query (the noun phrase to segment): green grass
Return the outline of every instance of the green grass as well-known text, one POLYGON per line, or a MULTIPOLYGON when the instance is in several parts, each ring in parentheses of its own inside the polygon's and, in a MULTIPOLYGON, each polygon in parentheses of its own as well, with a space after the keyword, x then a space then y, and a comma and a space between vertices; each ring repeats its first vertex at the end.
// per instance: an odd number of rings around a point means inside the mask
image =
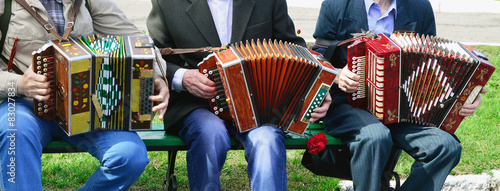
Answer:
MULTIPOLYGON (((99 164, 96 159, 85 153, 75 153, 73 154, 44 154, 42 157, 43 168, 42 169, 42 180, 45 190, 75 190, 80 186, 84 184, 87 179, 97 168, 99 164)), ((288 185, 289 190, 333 190, 337 187, 339 179, 317 176, 308 171, 300 165, 302 154, 304 150, 288 150, 287 157, 288 185)), ((247 163, 244 158, 244 151, 229 151, 226 162, 221 173, 221 183, 224 190, 250 190, 246 170, 247 163)), ((157 151, 159 152, 149 152, 150 163, 137 182, 132 186, 130 190, 161 190, 165 188, 162 184, 165 177, 167 164, 167 152, 157 151)), ((176 161, 175 173, 176 172, 179 190, 189 190, 188 185, 185 156, 186 151, 179 151, 176 161)))
MULTIPOLYGON (((463 149, 461 161, 452 172, 453 175, 466 174, 477 174, 487 172, 500 166, 500 91, 500 47, 484 46, 478 46, 496 67, 497 69, 487 85, 488 93, 482 96, 484 101, 474 115, 465 120, 458 129, 456 134, 461 140, 463 149)), ((42 159, 42 182, 46 190, 75 190, 80 186, 84 184, 87 179, 98 167, 98 161, 86 153, 77 153, 73 154, 43 154, 42 159)), ((288 185, 289 190, 337 190, 338 179, 316 176, 300 165, 303 150, 287 150, 287 157, 288 185)), ((250 190, 246 170, 246 163, 243 151, 229 151, 227 160, 222 171, 221 180, 223 190, 250 190)), ((164 190, 162 183, 165 177, 167 162, 167 152, 149 152, 150 163, 140 178, 130 190, 164 190)), ((188 185, 185 156, 185 152, 180 151, 176 161, 176 170, 179 190, 188 190, 188 185)), ((408 176, 413 160, 404 152, 395 170, 404 177, 408 176)))

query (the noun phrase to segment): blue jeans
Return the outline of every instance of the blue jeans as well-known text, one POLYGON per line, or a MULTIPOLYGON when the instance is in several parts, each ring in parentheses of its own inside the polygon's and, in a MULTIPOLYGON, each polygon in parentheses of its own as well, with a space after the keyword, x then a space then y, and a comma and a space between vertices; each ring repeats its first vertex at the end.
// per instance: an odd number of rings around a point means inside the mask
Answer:
POLYGON ((8 122, 8 111, 9 107, 6 99, 0 105, 0 176, 1 190, 42 190, 41 175, 42 163, 41 165, 42 148, 54 138, 60 138, 88 152, 93 156, 98 159, 101 164, 95 172, 90 176, 85 185, 80 188, 80 190, 127 190, 139 177, 149 162, 145 145, 135 132, 121 131, 101 131, 77 135, 69 137, 58 126, 54 121, 43 120, 36 117, 32 111, 33 106, 31 102, 19 98, 15 100, 15 106, 10 105, 11 110, 15 107, 15 126, 10 126, 8 122))
POLYGON ((220 179, 220 174, 228 152, 231 146, 230 137, 233 137, 242 143, 245 149, 245 158, 248 163, 247 171, 248 173, 250 184, 252 190, 286 190, 286 150, 284 144, 284 134, 282 130, 272 126, 262 126, 245 133, 238 133, 232 125, 225 122, 215 115, 206 109, 197 109, 187 115, 184 119, 177 123, 180 129, 179 136, 186 142, 188 149, 186 156, 189 182, 190 189, 195 191, 200 190, 221 190, 220 179))
POLYGON ((373 115, 364 110, 354 108, 349 105, 344 103, 331 105, 324 120, 324 127, 327 133, 340 138, 348 147, 352 155, 351 166, 351 171, 353 178, 353 185, 356 190, 379 190, 383 169, 389 157, 393 143, 398 147, 402 149, 415 159, 409 176, 399 190, 441 190, 447 176, 450 172, 459 162, 461 153, 461 145, 456 137, 444 131, 434 127, 425 127, 413 124, 406 123, 402 123, 385 126, 373 115))

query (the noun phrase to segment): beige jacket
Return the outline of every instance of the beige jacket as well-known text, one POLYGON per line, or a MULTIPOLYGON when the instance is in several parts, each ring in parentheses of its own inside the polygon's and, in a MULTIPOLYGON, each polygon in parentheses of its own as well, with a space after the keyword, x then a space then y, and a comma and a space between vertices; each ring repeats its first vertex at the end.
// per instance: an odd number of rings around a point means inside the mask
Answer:
MULTIPOLYGON (((75 36, 97 34, 102 34, 119 36, 138 35, 143 35, 126 17, 124 13, 120 10, 113 0, 87 0, 91 11, 86 8, 84 0, 81 5, 79 13, 76 18, 74 28, 69 36, 75 36)), ((14 60, 14 64, 22 71, 26 71, 31 63, 31 57, 32 53, 50 40, 55 40, 56 38, 45 30, 38 21, 33 18, 23 7, 14 0, 12 0, 12 14, 5 44, 1 53, 5 58, 9 59, 12 48, 14 39, 19 38, 17 45, 17 53, 14 60)), ((17 74, 7 72, 7 64, 0 59, 0 101, 8 97, 8 88, 12 87, 11 84, 15 87, 17 93, 17 81, 21 76, 17 74)), ((47 12, 39 0, 26 0, 27 3, 46 20, 53 24, 49 17, 47 12)), ((63 4, 65 21, 68 22, 74 0, 62 0, 63 4)), ((4 13, 5 0, 0 0, 0 16, 4 13)), ((163 65, 163 69, 166 70, 166 65, 160 55, 157 59, 163 65)))

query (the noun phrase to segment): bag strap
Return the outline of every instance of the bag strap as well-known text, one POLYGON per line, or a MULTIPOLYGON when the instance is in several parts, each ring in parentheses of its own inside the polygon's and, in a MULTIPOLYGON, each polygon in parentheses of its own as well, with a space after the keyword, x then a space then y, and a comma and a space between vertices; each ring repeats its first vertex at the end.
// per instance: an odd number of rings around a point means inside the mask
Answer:
POLYGON ((54 26, 41 17, 37 12, 35 12, 25 0, 16 0, 19 4, 25 8, 47 31, 48 32, 52 33, 59 41, 66 41, 68 38, 70 33, 73 28, 77 13, 78 13, 81 5, 82 0, 76 0, 75 3, 72 8, 72 14, 69 21, 67 24, 63 37, 60 36, 55 29, 54 26))
POLYGON ((6 33, 7 33, 10 21, 11 13, 12 0, 5 0, 5 3, 4 12, 0 17, 0 30, 2 34, 0 42, 0 54, 1 60, 2 58, 5 63, 8 63, 8 61, 1 53, 2 50, 3 52, 3 48, 6 38, 6 33))

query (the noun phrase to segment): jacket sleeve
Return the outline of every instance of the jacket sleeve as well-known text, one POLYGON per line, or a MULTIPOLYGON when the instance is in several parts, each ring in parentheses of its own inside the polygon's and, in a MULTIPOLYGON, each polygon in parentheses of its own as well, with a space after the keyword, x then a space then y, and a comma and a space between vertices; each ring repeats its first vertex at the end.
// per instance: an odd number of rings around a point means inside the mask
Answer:
MULTIPOLYGON (((175 45, 166 26, 163 13, 158 0, 152 0, 152 8, 147 19, 147 27, 150 35, 153 39, 156 46, 160 48, 175 47, 175 45)), ((166 72, 166 77, 169 83, 172 84, 172 80, 175 73, 181 66, 173 63, 181 62, 180 57, 174 56, 168 55, 170 56, 163 56, 166 62, 168 69, 166 72)))
MULTIPOLYGON (((17 92, 17 83, 18 79, 22 76, 14 73, 10 73, 4 70, 6 70, 7 63, 4 63, 3 59, 0 59, 0 100, 7 98, 11 92, 15 92, 15 95, 18 96, 17 92)), ((0 16, 4 14, 5 5, 5 1, 4 0, 0 0, 0 16)), ((0 31, 0 37, 1 37, 6 34, 2 34, 0 31)), ((3 50, 0 50, 0 53, 3 53, 3 50)))
POLYGON ((273 38, 275 39, 279 39, 306 47, 306 45, 305 40, 301 37, 296 35, 295 27, 293 22, 289 15, 288 14, 286 1, 284 0, 277 0, 274 8, 273 25, 273 38))
MULTIPOLYGON (((15 93, 14 96, 20 96, 16 93, 18 92, 17 87, 17 85, 18 79, 22 76, 14 73, 10 73, 6 71, 4 71, 0 69, 0 100, 5 99, 8 97, 10 97, 9 94, 14 93, 15 93)), ((0 62, 4 62, 2 61, 0 61, 0 62)))
POLYGON ((335 52, 343 52, 337 49, 337 44, 346 39, 338 39, 337 35, 338 28, 340 23, 338 23, 338 18, 341 13, 336 7, 341 5, 334 5, 334 1, 326 0, 322 2, 322 3, 318 18, 317 20, 316 27, 313 37, 316 39, 312 49, 313 50, 321 54, 328 60, 333 64, 335 64, 335 55, 341 55, 335 52))

